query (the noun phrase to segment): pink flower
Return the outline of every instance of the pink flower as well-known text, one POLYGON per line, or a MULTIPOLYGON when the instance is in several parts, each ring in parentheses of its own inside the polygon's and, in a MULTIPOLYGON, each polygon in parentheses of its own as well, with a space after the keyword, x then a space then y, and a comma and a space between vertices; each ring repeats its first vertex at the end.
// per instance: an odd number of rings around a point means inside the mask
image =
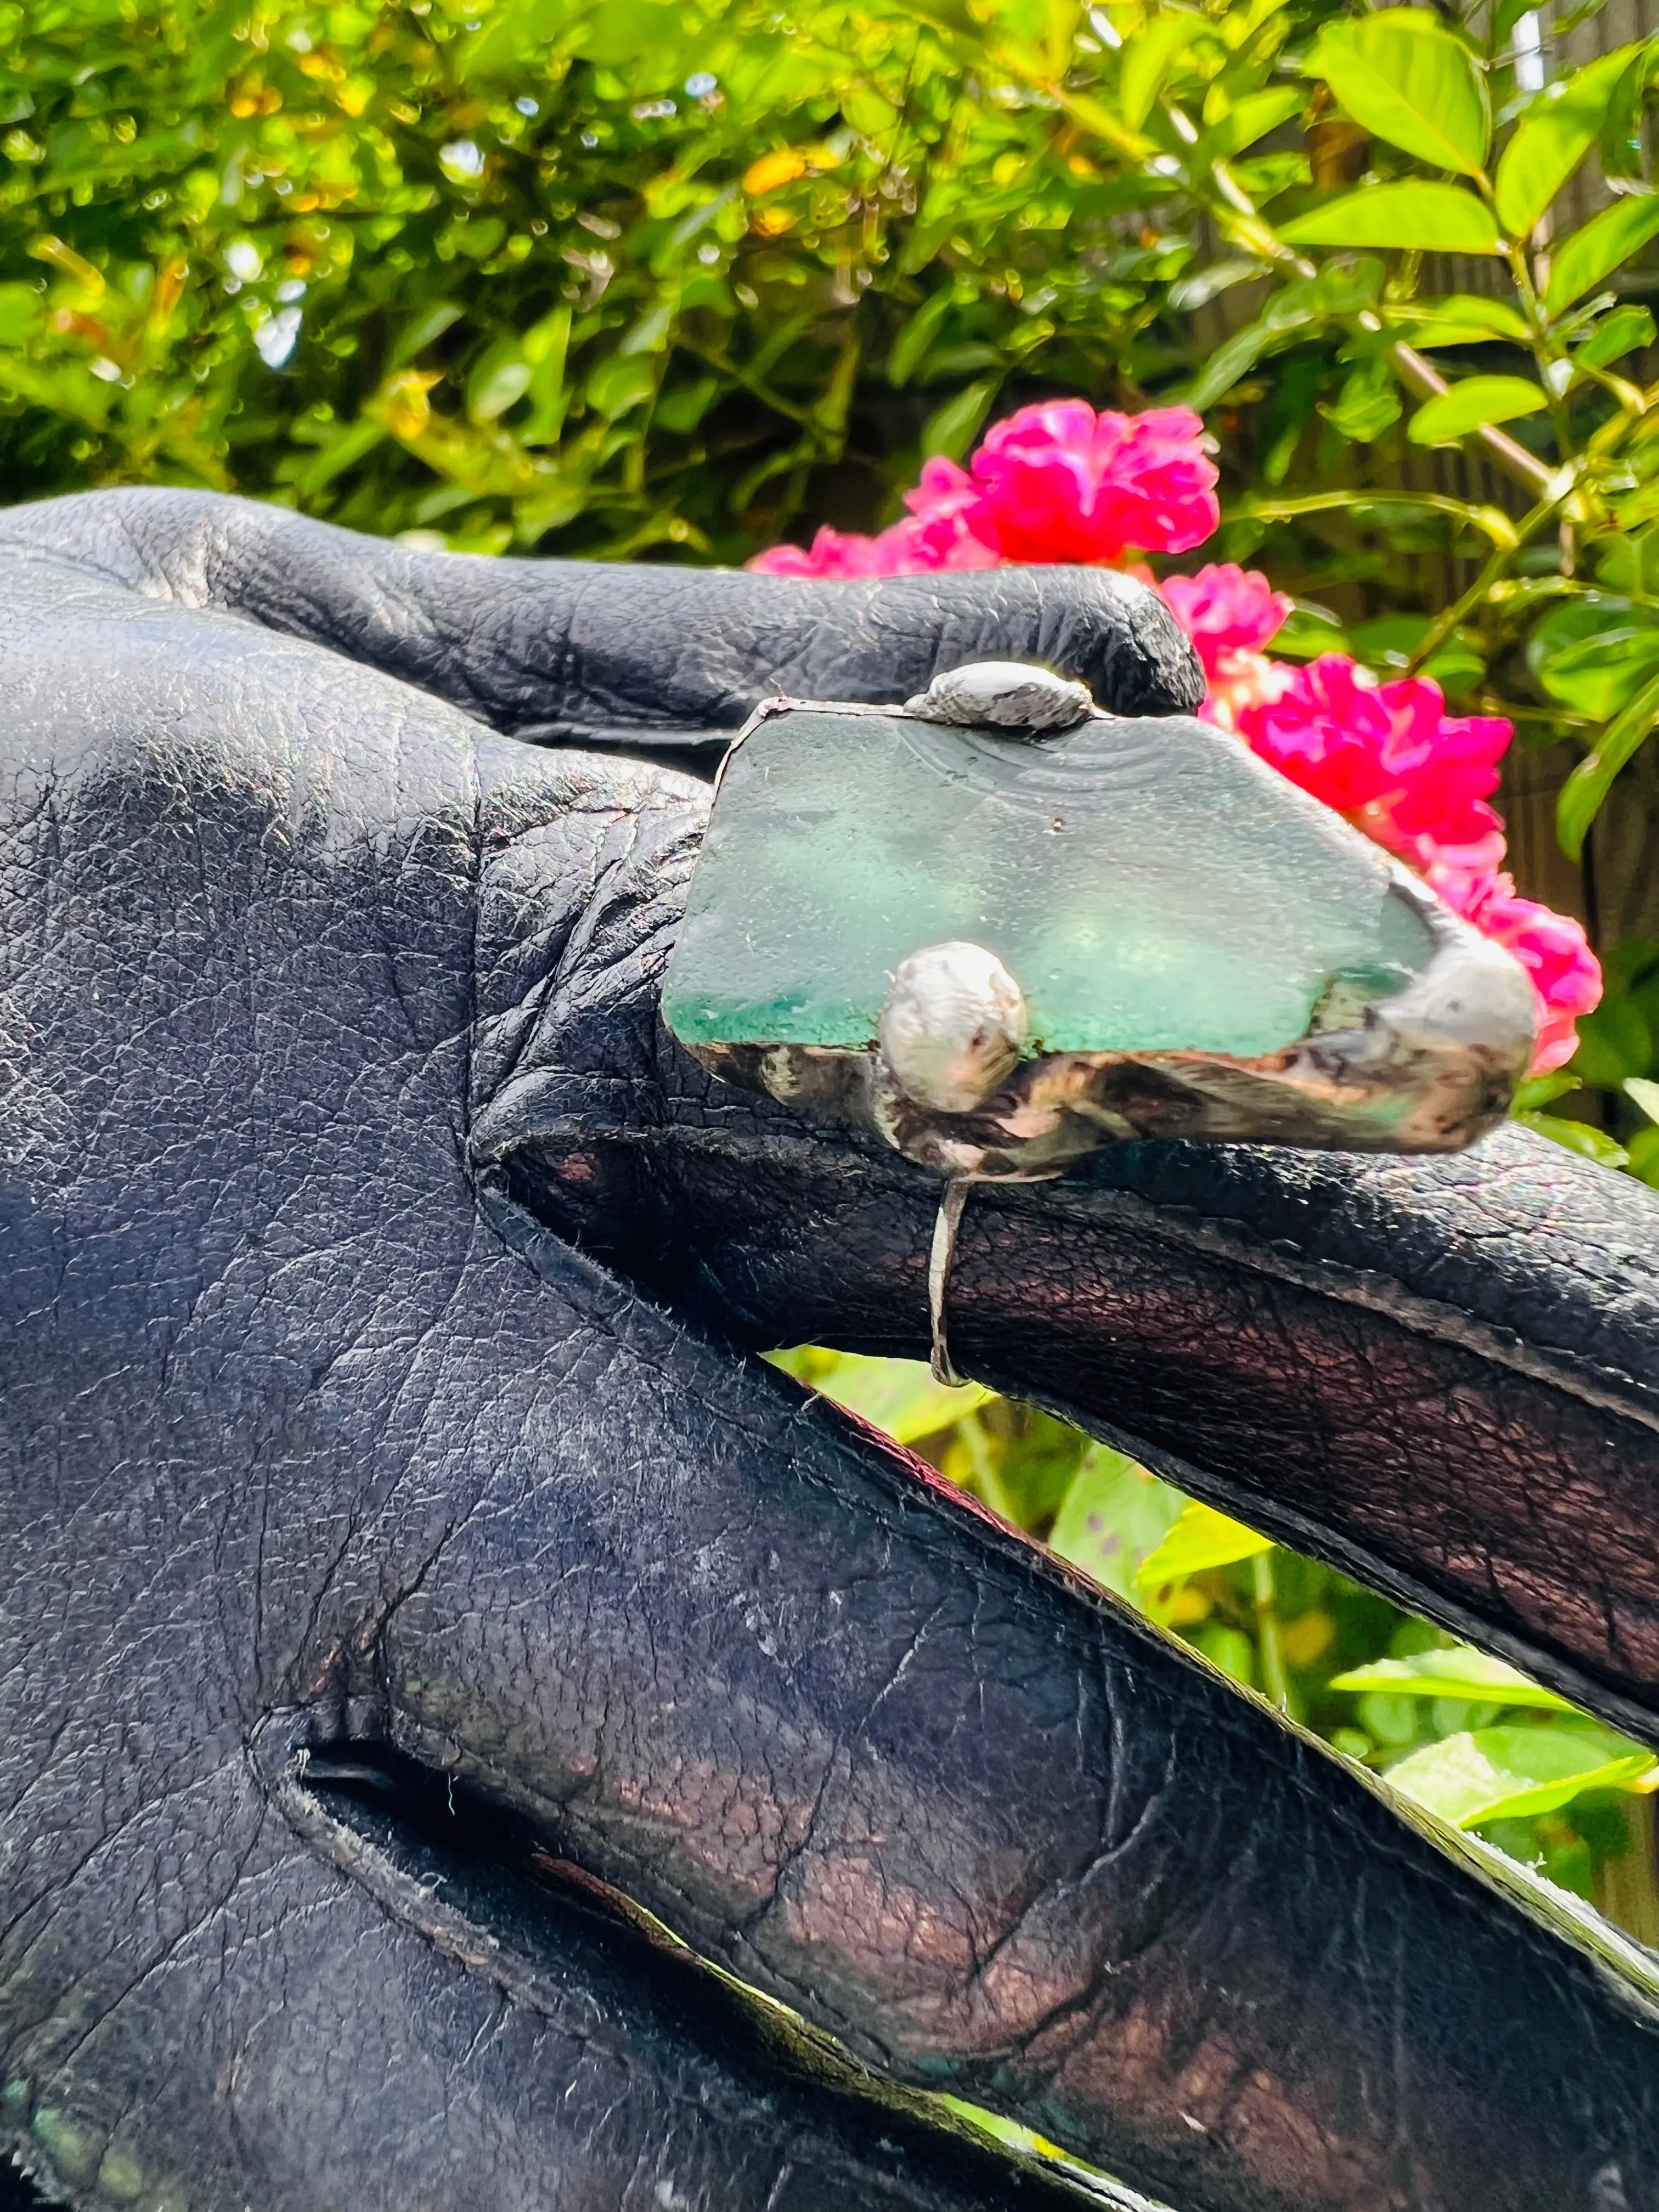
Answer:
MULTIPOLYGON (((1196 647, 1209 683, 1202 712, 1306 792, 1423 873, 1448 904, 1515 955, 1532 978, 1540 1030, 1535 1073, 1559 1067, 1576 1049, 1575 1020, 1600 1000, 1601 971, 1579 924, 1516 893, 1511 878, 1498 872, 1505 852, 1503 824, 1490 804, 1512 727, 1498 717, 1448 717, 1439 686, 1423 678, 1382 681, 1344 654, 1327 654, 1300 668, 1265 654, 1292 604, 1257 573, 1212 563, 1192 575, 1168 578, 1162 596, 1196 647)), ((927 462, 902 520, 875 537, 818 530, 809 549, 778 546, 749 564, 764 574, 837 578, 880 577, 1030 562, 1110 563, 1153 580, 1135 554, 1188 550, 1217 527, 1218 511, 1200 418, 1182 408, 1124 416, 1069 400, 1023 409, 992 428, 967 468, 939 456, 927 462)))
POLYGON ((1230 564, 1209 564, 1192 576, 1171 575, 1160 586, 1163 597, 1196 648, 1207 676, 1224 680, 1238 672, 1237 662, 1256 659, 1292 611, 1292 600, 1273 590, 1266 576, 1230 564))
POLYGON ((762 573, 806 576, 882 575, 994 567, 1008 562, 1118 563, 1131 551, 1181 552, 1203 541, 1218 526, 1217 471, 1206 455, 1201 418, 1184 409, 1154 410, 1138 416, 1097 412, 1083 401, 1065 401, 1024 409, 992 427, 966 470, 940 456, 927 461, 919 485, 905 496, 911 515, 873 538, 820 529, 809 550, 780 545, 755 557, 748 566, 762 573))
MULTIPOLYGON (((957 475, 939 490, 972 535, 1011 562, 1114 563, 1129 551, 1180 552, 1201 543, 1218 526, 1217 471, 1205 453, 1202 420, 1187 409, 1154 410, 1135 416, 1095 410, 1080 400, 1030 406, 994 425, 970 460, 970 497, 957 475)), ((925 489, 915 503, 919 513, 930 512, 934 500, 925 489)))
POLYGON ((754 572, 804 577, 841 579, 987 568, 1000 565, 999 555, 972 536, 961 519, 962 499, 944 472, 969 480, 953 463, 937 458, 926 464, 920 489, 907 495, 907 503, 919 511, 876 536, 838 532, 826 526, 818 529, 809 549, 781 544, 755 556, 747 565, 754 572))
POLYGON ((1269 660, 1262 652, 1291 611, 1292 601, 1273 590, 1266 577, 1231 564, 1210 564, 1193 576, 1172 576, 1158 587, 1182 627, 1194 643, 1209 682, 1201 713, 1206 719, 1236 732, 1247 709, 1272 702, 1291 679, 1293 671, 1269 660))
POLYGON ((1444 717, 1439 687, 1426 680, 1405 679, 1378 687, 1394 710, 1394 728, 1383 759, 1395 786, 1358 825, 1419 867, 1441 859, 1470 868, 1495 868, 1503 858, 1504 842, 1502 821, 1486 800, 1498 787, 1500 762, 1512 738, 1512 725, 1502 717, 1444 717))
POLYGON ((1379 684, 1376 696, 1386 702, 1392 724, 1382 761, 1392 787, 1380 799, 1375 820, 1359 823, 1384 843, 1419 866, 1455 856, 1465 867, 1496 867, 1504 853, 1502 822, 1485 800, 1498 787, 1501 760, 1513 737, 1509 720, 1493 717, 1448 718, 1440 687, 1427 678, 1403 678, 1379 684))
POLYGON ((1549 1073, 1571 1059, 1577 1047, 1576 1020, 1598 1005, 1602 991, 1602 971, 1579 922, 1516 893, 1512 878, 1505 873, 1437 862, 1425 869, 1428 880, 1440 896, 1484 934, 1505 946, 1526 969, 1533 986, 1539 1024, 1539 1041, 1532 1073, 1549 1073))
POLYGON ((1231 722, 1255 750, 1313 796, 1342 812, 1376 841, 1420 868, 1442 860, 1469 868, 1494 868, 1504 855, 1502 823, 1486 799, 1499 783, 1499 762, 1513 735, 1510 723, 1497 718, 1448 718, 1439 685, 1422 678, 1380 682, 1344 655, 1323 655, 1301 670, 1284 672, 1268 696, 1247 696, 1231 710, 1231 722))
POLYGON ((1242 719, 1249 709, 1273 702, 1294 678, 1294 668, 1261 654, 1240 651, 1226 656, 1226 673, 1211 677, 1205 700, 1197 710, 1200 716, 1235 734, 1242 734, 1242 719))
POLYGON ((1238 715, 1238 730, 1253 750, 1313 797, 1347 815, 1376 804, 1390 787, 1383 760, 1393 726, 1389 706, 1374 678, 1345 655, 1329 653, 1285 675, 1273 696, 1247 705, 1238 715))
POLYGON ((884 538, 840 532, 824 526, 817 531, 809 550, 786 544, 775 546, 755 556, 747 565, 754 572, 805 578, 845 579, 905 573, 896 561, 896 550, 884 545, 884 538))
POLYGON ((920 570, 982 568, 1001 565, 1002 557, 992 544, 975 535, 969 520, 981 496, 969 473, 945 457, 934 455, 925 463, 918 486, 904 495, 911 516, 885 534, 903 538, 920 570))

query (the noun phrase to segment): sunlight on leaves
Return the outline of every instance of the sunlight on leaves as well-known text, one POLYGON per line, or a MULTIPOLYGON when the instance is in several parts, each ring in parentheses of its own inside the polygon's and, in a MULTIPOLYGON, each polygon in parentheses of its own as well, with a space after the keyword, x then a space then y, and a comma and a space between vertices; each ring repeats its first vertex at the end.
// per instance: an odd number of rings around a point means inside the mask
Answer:
POLYGON ((1467 1645, 1448 1650, 1429 1650, 1402 1659, 1384 1659, 1334 1675, 1329 1686, 1335 1691, 1367 1692, 1438 1698, 1466 1698, 1477 1703, 1526 1706, 1565 1712, 1572 1710, 1568 1702, 1503 1661, 1467 1645))
POLYGON ((772 1364, 906 1445, 951 1426, 994 1395, 976 1383, 951 1388, 935 1382, 925 1366, 914 1363, 805 1348, 771 1356, 772 1364))
POLYGON ((1181 1577, 1249 1559, 1273 1549, 1273 1541, 1207 1505, 1196 1501, 1187 1505, 1162 1542, 1144 1561, 1135 1577, 1141 1589, 1156 1588, 1181 1577))
POLYGON ((1397 7, 1326 27, 1305 67, 1308 75, 1324 79, 1354 121, 1431 166, 1478 175, 1486 158, 1492 119, 1485 83, 1467 46, 1426 10, 1397 7))
POLYGON ((1659 1778, 1651 1753, 1589 1724, 1575 1728, 1531 1728, 1516 1725, 1459 1732, 1407 1757, 1387 1771, 1387 1783, 1455 1826, 1468 1828, 1498 1819, 1540 1814, 1560 1809, 1589 1790, 1649 1790, 1659 1778))

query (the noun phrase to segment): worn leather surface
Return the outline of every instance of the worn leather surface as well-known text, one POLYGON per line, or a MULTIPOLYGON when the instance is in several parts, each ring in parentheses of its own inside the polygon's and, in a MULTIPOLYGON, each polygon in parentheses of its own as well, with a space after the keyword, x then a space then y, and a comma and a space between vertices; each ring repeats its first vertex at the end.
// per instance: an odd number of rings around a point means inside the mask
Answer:
MULTIPOLYGON (((1512 1127, 1453 1159, 1404 1161, 1246 1148, 1138 1144, 1099 1155, 1062 1185, 974 1192, 950 1286, 950 1343, 958 1367, 1058 1409, 1162 1467, 1184 1485, 1512 1658, 1628 1733, 1659 1743, 1659 1555, 1651 1536, 1659 1498, 1659 1197, 1512 1127)), ((697 1237, 635 1259, 693 1307, 739 1310, 755 1341, 790 1335, 879 1352, 926 1352, 926 1254, 934 1201, 896 1166, 872 1158, 856 1177, 771 1115, 708 1095, 602 1148, 612 1158, 646 1157, 697 1237)), ((596 1237, 584 1188, 554 1159, 533 1170, 538 1202, 596 1237)))
MULTIPOLYGON (((0 517, 0 1055, 4 1067, 0 1455, 0 2128, 50 2186, 78 2204, 653 2207, 1036 2204, 1054 2193, 786 2066, 659 1985, 650 1961, 491 1861, 492 1825, 595 1875, 891 2075, 995 2105, 1188 2212, 1601 2212, 1659 2207, 1659 2013, 1639 1964, 1425 1835, 1334 1759, 742 1347, 814 1336, 916 1351, 934 1189, 902 1161, 704 1081, 660 1031, 654 996, 707 804, 703 787, 662 769, 525 744, 512 729, 726 724, 769 685, 890 697, 974 652, 1043 656, 1126 705, 1175 706, 1192 672, 1154 612, 1090 574, 945 578, 904 588, 435 560, 197 495, 109 494, 0 517), (398 1792, 349 1818, 303 1768, 385 1751, 461 1790, 454 1841, 398 1792)), ((1200 1480, 1627 1698, 1647 1699, 1644 1467, 1653 1384, 1650 1194, 1511 1139, 1469 1161, 1428 1166, 1138 1148, 1076 1182, 975 1198, 951 1296, 962 1362, 1179 1458, 1200 1480), (1567 1555, 1563 1491, 1593 1532, 1567 1555)))

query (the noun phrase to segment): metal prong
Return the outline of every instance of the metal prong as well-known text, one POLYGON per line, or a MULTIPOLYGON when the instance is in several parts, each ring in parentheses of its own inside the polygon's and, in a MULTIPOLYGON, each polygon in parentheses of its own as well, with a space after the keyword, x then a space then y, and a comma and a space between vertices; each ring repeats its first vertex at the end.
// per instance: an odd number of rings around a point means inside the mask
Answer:
POLYGON ((961 726, 995 727, 1018 738, 1036 738, 1067 729, 1094 713, 1094 703, 1088 688, 1040 665, 1006 661, 977 662, 936 675, 926 690, 906 700, 904 712, 919 719, 961 726))
POLYGON ((931 1370, 935 1381, 948 1386, 958 1386, 965 1380, 955 1370, 950 1358, 946 1332, 945 1302, 950 1274, 955 1255, 960 1224, 971 1183, 969 1178, 958 1177, 946 1182, 937 1214, 929 1258, 928 1288, 932 1342, 931 1370))

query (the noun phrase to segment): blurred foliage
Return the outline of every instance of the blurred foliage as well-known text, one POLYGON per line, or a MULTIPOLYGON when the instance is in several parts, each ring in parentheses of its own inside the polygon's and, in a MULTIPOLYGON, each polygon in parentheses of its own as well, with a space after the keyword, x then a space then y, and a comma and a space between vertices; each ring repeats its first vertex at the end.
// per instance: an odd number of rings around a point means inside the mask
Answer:
MULTIPOLYGON (((1045 380, 1125 396, 1182 367, 1179 337, 1152 330, 1192 243, 1149 230, 1140 177, 1108 179, 1046 95, 1021 82, 1036 48, 988 86, 943 12, 884 6, 667 5, 657 0, 416 0, 404 6, 36 0, 1 9, 0 375, 9 479, 20 494, 135 477, 231 485, 380 532, 441 525, 450 544, 623 556, 653 546, 740 560, 804 512, 862 519, 913 474, 920 446, 964 447, 1005 383, 1040 356, 1045 380)), ((1081 18, 1054 17, 1063 44, 1081 18)))
POLYGON ((1451 1826, 1473 1832, 1567 1891, 1590 1900, 1646 1943, 1659 1944, 1659 1860, 1656 1860, 1654 1808, 1659 1767, 1651 1751, 1612 1733, 1508 1664, 1458 1643, 1333 1570, 1287 1550, 1048 1415, 971 1387, 946 1390, 921 1365, 809 1347, 775 1356, 779 1367, 909 1445, 952 1480, 1218 1668, 1451 1826))

